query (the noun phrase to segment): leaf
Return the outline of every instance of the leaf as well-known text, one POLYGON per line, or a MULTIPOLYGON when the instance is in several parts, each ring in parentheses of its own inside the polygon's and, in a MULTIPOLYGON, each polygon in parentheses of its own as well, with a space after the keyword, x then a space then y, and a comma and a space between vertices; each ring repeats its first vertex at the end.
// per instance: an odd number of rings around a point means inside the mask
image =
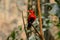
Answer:
POLYGON ((11 36, 13 39, 14 40, 15 38, 15 32, 14 30, 11 34, 11 36))
POLYGON ((18 27, 21 32, 22 29, 22 25, 19 25, 18 27))
POLYGON ((11 34, 7 37, 7 40, 11 40, 9 39, 11 36, 12 40, 16 39, 15 38, 15 31, 13 30, 11 34))

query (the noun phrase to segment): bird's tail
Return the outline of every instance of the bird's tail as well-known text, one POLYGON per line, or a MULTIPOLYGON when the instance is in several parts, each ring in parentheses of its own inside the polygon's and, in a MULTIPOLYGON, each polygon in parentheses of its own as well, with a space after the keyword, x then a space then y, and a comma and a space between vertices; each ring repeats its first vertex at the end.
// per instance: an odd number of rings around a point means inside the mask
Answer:
POLYGON ((32 25, 32 23, 28 23, 27 28, 28 29, 30 29, 32 25))

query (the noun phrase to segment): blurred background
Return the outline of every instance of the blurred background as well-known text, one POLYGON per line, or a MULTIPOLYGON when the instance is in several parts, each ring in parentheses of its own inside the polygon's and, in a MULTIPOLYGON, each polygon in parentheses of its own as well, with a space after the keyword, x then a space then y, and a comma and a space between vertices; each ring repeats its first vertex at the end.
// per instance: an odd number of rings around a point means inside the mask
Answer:
MULTIPOLYGON (((39 29, 39 21, 38 21, 38 7, 37 7, 37 0, 0 0, 0 40, 28 40, 29 39, 29 40, 42 40, 39 37, 36 33, 35 31, 34 28, 31 28, 30 30, 25 29, 27 28, 27 19, 29 14, 27 11, 27 10, 33 9, 35 12, 37 18, 36 18, 36 20, 34 21, 34 23, 33 23, 34 26, 38 32, 41 30, 39 29), (28 37, 26 36, 29 35, 28 37), (24 25, 24 24, 26 24, 24 25), (28 34, 26 35, 26 34, 28 34)), ((55 2, 55 0, 40 0, 40 4, 41 6, 40 7, 41 8, 42 19, 43 19, 42 21, 43 21, 43 29, 42 29, 44 34, 44 38, 45 38, 45 40, 60 40, 60 20, 59 19, 60 18, 60 14, 59 15, 60 11, 59 11, 58 3, 57 2, 55 2), (59 13, 58 13, 59 12, 59 13)), ((60 1, 59 2, 60 2, 60 1)))

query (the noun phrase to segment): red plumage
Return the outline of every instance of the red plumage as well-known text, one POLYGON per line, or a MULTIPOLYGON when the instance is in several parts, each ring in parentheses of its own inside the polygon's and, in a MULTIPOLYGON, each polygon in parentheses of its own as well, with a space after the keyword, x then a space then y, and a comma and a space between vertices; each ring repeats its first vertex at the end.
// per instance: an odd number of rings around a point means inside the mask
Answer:
POLYGON ((34 21, 35 21, 36 17, 35 12, 33 10, 29 10, 29 14, 30 13, 28 17, 28 29, 29 29, 34 21))
POLYGON ((28 17, 28 23, 31 19, 35 20, 36 18, 35 12, 33 10, 29 10, 30 13, 28 17))

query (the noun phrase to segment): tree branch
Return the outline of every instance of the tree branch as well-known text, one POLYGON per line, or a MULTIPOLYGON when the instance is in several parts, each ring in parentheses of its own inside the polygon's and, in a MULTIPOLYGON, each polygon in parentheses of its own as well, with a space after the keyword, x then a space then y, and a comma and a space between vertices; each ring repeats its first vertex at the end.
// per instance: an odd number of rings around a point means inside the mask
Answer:
POLYGON ((37 0, 38 10, 39 22, 40 30, 41 40, 45 40, 44 37, 42 29, 42 20, 41 11, 40 4, 40 0, 37 0))

